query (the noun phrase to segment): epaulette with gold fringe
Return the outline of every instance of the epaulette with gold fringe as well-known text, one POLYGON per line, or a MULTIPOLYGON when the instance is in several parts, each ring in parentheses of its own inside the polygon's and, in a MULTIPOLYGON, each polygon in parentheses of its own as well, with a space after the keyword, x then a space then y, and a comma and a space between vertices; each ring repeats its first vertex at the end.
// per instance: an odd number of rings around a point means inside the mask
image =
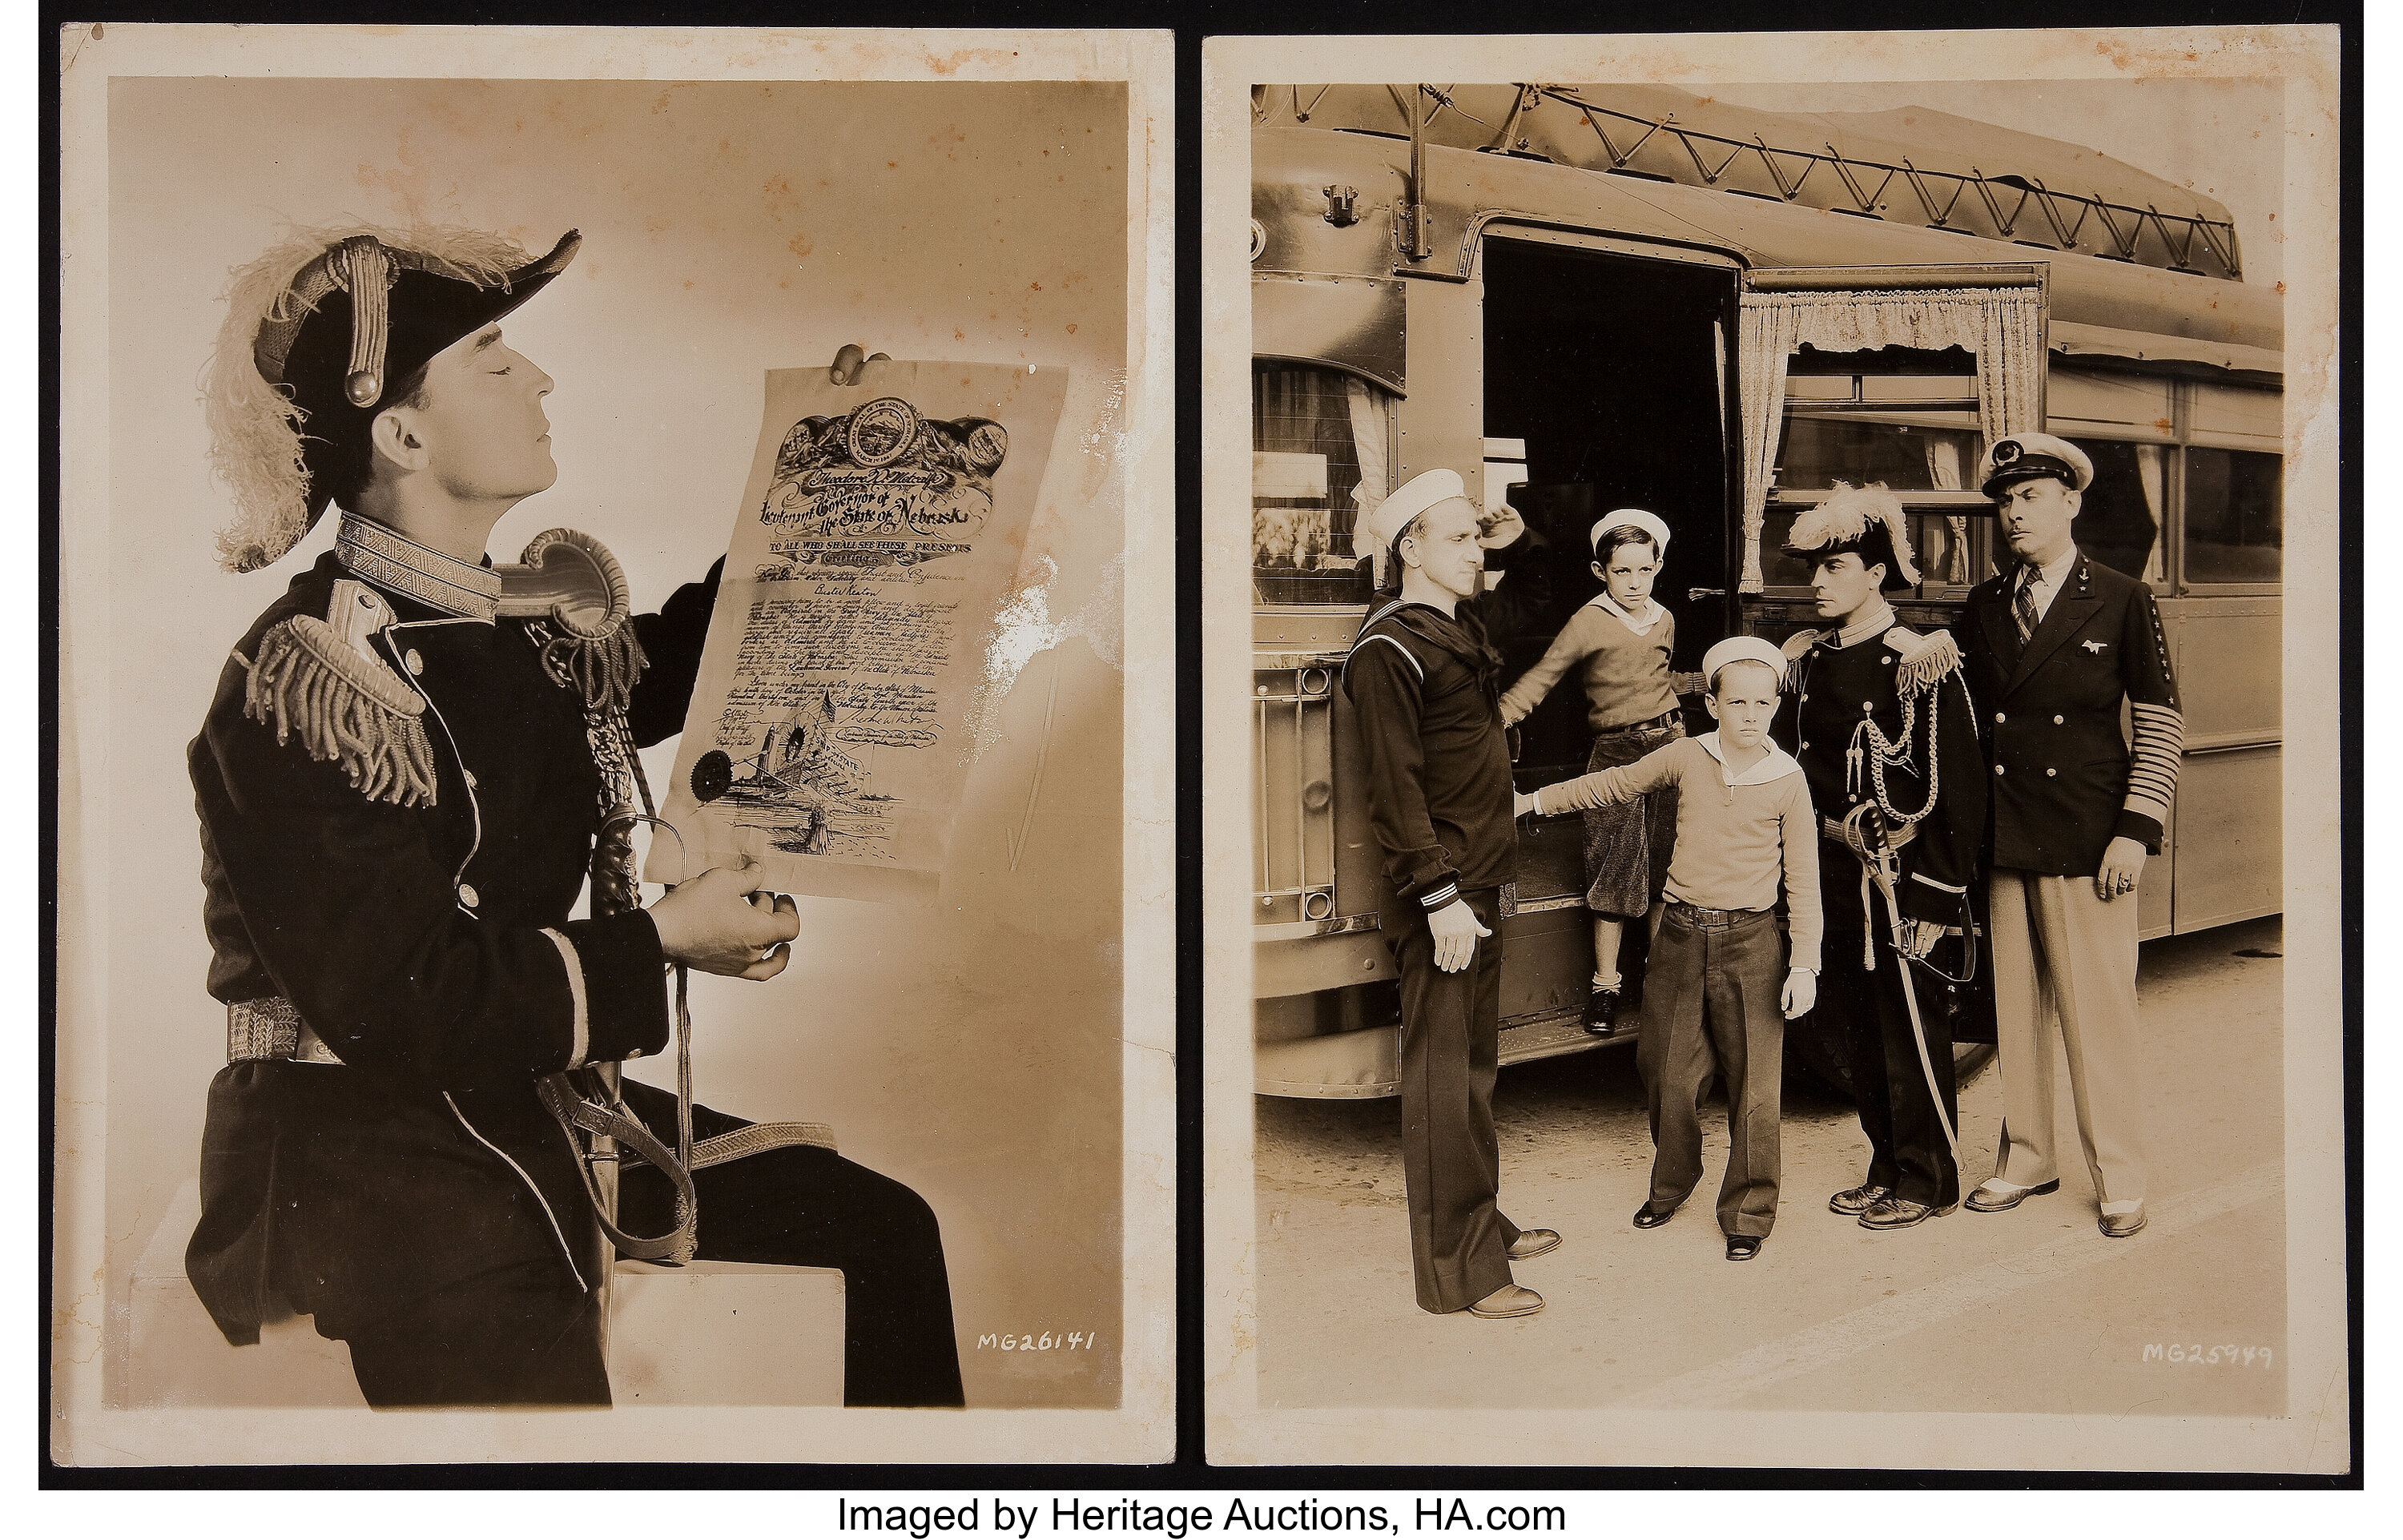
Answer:
POLYGON ((589 713, 623 713, 648 661, 631 620, 631 590, 620 564, 601 542, 577 531, 559 527, 538 534, 528 544, 518 566, 501 568, 502 591, 497 613, 525 619, 527 633, 540 650, 541 667, 556 686, 576 692, 589 713))
POLYGON ((1929 693, 1946 674, 1962 669, 1962 656, 1949 631, 1938 630, 1924 637, 1898 624, 1883 634, 1882 641, 1897 654, 1896 687, 1899 694, 1916 696, 1929 693))
POLYGON ((1823 633, 1819 631, 1805 629, 1790 634, 1783 644, 1784 656, 1790 661, 1799 659, 1817 642, 1823 633))
POLYGON ((327 619, 295 615, 261 635, 255 659, 234 655, 248 669, 244 715, 274 729, 279 744, 297 737, 313 759, 340 763, 352 785, 368 798, 405 806, 434 806, 438 782, 430 741, 422 722, 425 701, 395 671, 367 649, 364 639, 393 617, 387 605, 362 583, 338 581, 327 619))

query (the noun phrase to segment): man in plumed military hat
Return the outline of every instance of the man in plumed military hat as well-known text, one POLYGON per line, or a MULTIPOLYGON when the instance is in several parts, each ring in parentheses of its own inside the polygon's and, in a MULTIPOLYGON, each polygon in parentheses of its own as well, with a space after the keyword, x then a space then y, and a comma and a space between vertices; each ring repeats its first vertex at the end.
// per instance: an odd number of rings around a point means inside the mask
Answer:
POLYGON ((1957 1109, 1951 1035, 1943 1000, 1915 966, 1948 929, 1966 929, 1965 907, 1985 815, 1985 788, 1957 649, 1947 632, 1920 633, 1898 623, 1886 593, 1919 583, 1903 506, 1884 487, 1841 488, 1795 520, 1785 548, 1807 561, 1823 630, 1803 630, 1788 639, 1789 680, 1774 735, 1802 764, 1824 836, 1820 870, 1824 936, 1818 1005, 1841 1021, 1853 1096, 1872 1152, 1863 1182, 1830 1198, 1830 1209, 1877 1231, 1910 1228, 1958 1205, 1957 1109))
POLYGON ((2078 1127, 2105 1237, 2126 1238, 2145 1226, 2137 992, 2138 889, 2146 855, 2160 851, 2182 755, 2183 723, 2165 635, 2150 589, 2079 550, 2073 525, 2094 472, 2090 458, 2069 440, 2028 432, 1996 439, 1980 465, 1981 489, 1997 502, 1999 529, 2014 559, 1967 597, 1963 639, 1991 773, 1990 912, 2005 1119, 1994 1172, 1967 1200, 1976 1212, 2003 1212, 2060 1188, 2054 1112, 2056 1066, 2065 1059, 2078 1127))
POLYGON ((1543 543, 1511 509, 1489 519, 1468 498, 1458 472, 1437 468, 1413 479, 1364 516, 1360 525, 1382 574, 1380 598, 1366 618, 1343 667, 1342 686, 1361 733, 1372 825, 1383 854, 1381 929, 1400 977, 1403 1152, 1417 1303, 1425 1311, 1508 1319, 1539 1311, 1542 1297, 1515 1283, 1510 1264, 1557 1248, 1562 1238, 1550 1229, 1521 1229, 1498 1210, 1499 1150, 1492 1106, 1498 1058, 1501 894, 1517 873, 1512 774, 1499 707, 1502 656, 1492 640, 1541 611, 1549 591, 1536 559, 1543 543), (1489 552, 1508 578, 1490 592, 1482 582, 1489 552))
POLYGON ((630 835, 649 803, 634 751, 681 729, 719 576, 678 590, 658 615, 632 616, 623 572, 596 540, 561 529, 537 537, 529 555, 590 580, 565 598, 553 580, 519 594, 483 549, 497 520, 556 479, 543 403, 553 382, 503 339, 500 323, 571 264, 575 233, 539 258, 476 231, 356 229, 298 233, 236 275, 205 394, 215 464, 239 509, 219 551, 234 572, 274 563, 331 507, 340 518, 333 549, 300 574, 234 645, 188 760, 201 816, 211 992, 229 1008, 229 1063, 211 1085, 189 1278, 229 1342, 255 1342, 261 1322, 290 1309, 342 1341, 370 1405, 608 1404, 601 1291, 614 1253, 840 1267, 848 1276, 845 1397, 854 1403, 957 1405, 961 1385, 940 1240, 931 1210, 905 1186, 842 1160, 814 1125, 750 1125, 606 1072, 668 1044, 671 965, 763 981, 783 970, 799 928, 792 901, 760 892, 757 870, 713 869, 641 908, 630 835), (589 1159, 606 1136, 624 1164, 615 1195, 589 1159), (570 915, 589 876, 590 914, 570 915))

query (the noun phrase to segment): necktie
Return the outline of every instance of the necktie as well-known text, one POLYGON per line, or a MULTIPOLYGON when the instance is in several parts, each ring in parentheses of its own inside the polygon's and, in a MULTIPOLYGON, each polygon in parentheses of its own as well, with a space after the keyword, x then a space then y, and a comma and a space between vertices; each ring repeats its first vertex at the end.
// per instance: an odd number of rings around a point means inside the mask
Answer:
POLYGON ((2040 569, 2032 563, 2025 563, 2021 568, 2014 597, 2014 615, 2021 645, 2024 647, 2039 626, 2041 617, 2037 609, 2033 590, 2040 576, 2040 569))

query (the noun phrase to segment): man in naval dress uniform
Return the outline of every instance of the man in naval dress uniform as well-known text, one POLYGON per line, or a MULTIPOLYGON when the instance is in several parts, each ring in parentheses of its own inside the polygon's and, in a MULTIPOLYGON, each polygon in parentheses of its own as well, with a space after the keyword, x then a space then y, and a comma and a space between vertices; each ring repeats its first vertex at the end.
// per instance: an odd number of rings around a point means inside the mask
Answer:
POLYGON ((1958 1205, 1957 1109, 1951 1035, 1943 997, 1893 947, 1895 917, 1866 862, 1844 834, 1846 824, 1892 844, 1905 952, 1922 959, 1948 928, 1965 928, 1965 904, 1985 817, 1985 791, 1969 702, 1952 638, 1941 631, 1924 636, 1899 624, 1884 593, 1918 584, 1902 505, 1882 487, 1844 488, 1797 519, 1785 548, 1809 562, 1824 630, 1799 631, 1786 642, 1790 678, 1774 735, 1802 764, 1822 825, 1823 969, 1818 1002, 1842 1021, 1852 1092, 1872 1154, 1863 1183, 1831 1197, 1829 1208, 1876 1231, 1910 1228, 1958 1205))
POLYGON ((1969 1197, 1971 1210, 2000 1213, 2060 1188, 2054 1112, 2055 1067, 2065 1060, 2078 1130, 2105 1237, 2131 1237, 2146 1224, 2137 996, 2138 888, 2146 854, 2160 851, 2183 748, 2182 716, 2164 631, 2149 588, 2078 549, 2072 524, 2094 469, 2082 450, 2052 435, 2029 433, 1996 439, 1981 466, 1981 488, 1998 502, 1999 529, 2016 560, 1969 594, 1963 640, 1991 768, 1990 907, 2005 1122, 1993 1175, 1969 1197))
MULTIPOLYGON (((370 1405, 607 1405, 601 1292, 614 1252, 564 1109, 595 1117, 596 1066, 660 1052, 669 1041, 668 964, 762 981, 783 970, 799 926, 792 902, 759 892, 757 869, 707 871, 644 909, 631 867, 634 749, 681 729, 718 579, 679 590, 658 615, 628 617, 623 573, 596 541, 562 530, 538 539, 579 549, 607 579, 606 615, 509 614, 483 545, 500 516, 556 479, 542 402, 553 382, 503 340, 499 323, 572 262, 576 234, 535 259, 496 236, 367 231, 298 235, 237 274, 206 396, 217 466, 241 512, 219 547, 231 571, 268 566, 338 503, 338 541, 236 642, 188 759, 201 819, 211 992, 229 1007, 229 1063, 211 1085, 201 1162, 202 1216, 187 1253, 189 1278, 229 1341, 243 1345, 286 1308, 344 1342, 370 1405), (592 912, 570 917, 590 872, 592 912)), ((942 1244, 932 1210, 904 1185, 843 1160, 808 1125, 758 1126, 694 1106, 695 1149, 759 1151, 695 1172, 701 1257, 841 1268, 847 1278, 845 1399, 853 1404, 958 1405, 961 1390, 942 1244)), ((657 1157, 625 1163, 616 1221, 634 1238, 670 1231, 689 1250, 691 1208, 671 1181, 678 1099, 629 1081, 614 1104, 622 1137, 657 1157)))

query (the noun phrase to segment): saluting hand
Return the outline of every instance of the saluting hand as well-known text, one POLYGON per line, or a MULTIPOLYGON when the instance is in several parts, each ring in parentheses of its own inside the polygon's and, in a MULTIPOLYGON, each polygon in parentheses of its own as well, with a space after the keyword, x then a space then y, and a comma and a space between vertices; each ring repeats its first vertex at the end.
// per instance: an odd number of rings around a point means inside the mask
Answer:
POLYGON ((2145 844, 2132 838, 2123 836, 2114 838, 2107 848, 2096 878, 2097 897, 2107 904, 2118 896, 2136 892, 2146 855, 2145 844))
POLYGON ((1474 911, 1464 899, 1457 899, 1428 915, 1428 923, 1435 941, 1434 960, 1439 970, 1449 973, 1461 971, 1473 960, 1479 939, 1493 934, 1479 922, 1474 911))
POLYGON ((745 856, 738 865, 714 868, 678 886, 649 909, 665 956, 710 974, 763 981, 782 972, 789 959, 789 944, 799 934, 797 909, 791 897, 764 892, 761 867, 745 856))
POLYGON ((1478 520, 1480 546, 1485 548, 1493 549, 1507 546, 1519 538, 1525 529, 1523 520, 1516 509, 1506 505, 1500 511, 1479 514, 1478 520))

